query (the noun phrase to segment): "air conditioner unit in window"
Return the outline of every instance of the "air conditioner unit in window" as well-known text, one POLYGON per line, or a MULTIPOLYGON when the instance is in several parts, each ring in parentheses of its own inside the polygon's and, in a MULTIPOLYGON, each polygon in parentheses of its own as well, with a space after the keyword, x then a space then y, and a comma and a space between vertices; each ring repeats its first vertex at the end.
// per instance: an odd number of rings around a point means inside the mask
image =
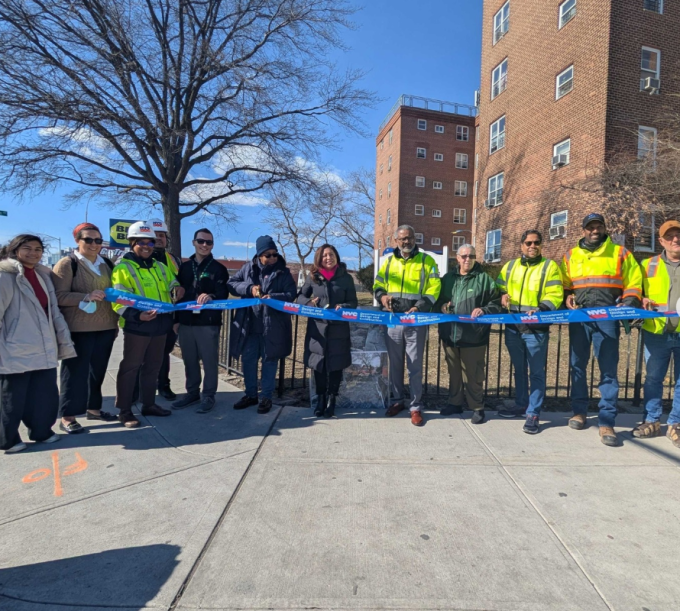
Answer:
POLYGON ((493 253, 486 253, 484 256, 484 261, 485 263, 489 263, 494 261, 494 258, 493 253))
POLYGON ((480 105, 481 97, 479 89, 474 92, 474 106, 477 107, 480 105))
POLYGON ((660 80, 652 77, 647 77, 644 81, 644 90, 652 94, 657 93, 660 88, 660 80))
POLYGON ((557 226, 550 227, 549 232, 550 239, 554 239, 560 237, 566 237, 566 225, 559 225, 557 226))
POLYGON ((552 161, 553 168, 563 167, 563 166, 567 165, 568 161, 568 156, 565 154, 559 154, 561 155, 557 155, 553 156, 552 161))
POLYGON ((492 208, 494 205, 491 199, 487 199, 485 200, 484 201, 484 207, 488 209, 492 208))

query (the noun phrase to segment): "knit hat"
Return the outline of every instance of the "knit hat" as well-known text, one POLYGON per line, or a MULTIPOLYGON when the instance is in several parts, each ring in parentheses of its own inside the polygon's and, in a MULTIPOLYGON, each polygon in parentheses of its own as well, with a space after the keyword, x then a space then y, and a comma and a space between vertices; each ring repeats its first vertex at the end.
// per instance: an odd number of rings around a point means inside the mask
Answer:
POLYGON ((77 237, 80 231, 87 230, 97 230, 101 235, 101 232, 97 226, 91 223, 83 222, 85 223, 81 223, 74 228, 73 233, 74 239, 78 239, 77 237))
POLYGON ((257 237, 256 244, 256 253, 258 257, 265 252, 269 250, 273 250, 278 251, 277 247, 272 237, 268 235, 257 237))

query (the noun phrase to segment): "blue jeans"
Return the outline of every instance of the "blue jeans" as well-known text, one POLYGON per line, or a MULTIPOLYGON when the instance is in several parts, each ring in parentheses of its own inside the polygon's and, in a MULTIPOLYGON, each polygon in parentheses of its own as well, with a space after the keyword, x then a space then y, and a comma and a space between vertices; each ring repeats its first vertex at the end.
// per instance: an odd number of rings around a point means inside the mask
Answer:
POLYGON ((262 358, 261 382, 261 394, 262 398, 272 399, 273 394, 275 387, 276 376, 278 361, 266 361, 264 358, 264 336, 261 334, 250 334, 246 337, 242 352, 241 358, 243 368, 246 396, 257 399, 258 395, 257 375, 259 358, 262 358))
POLYGON ((515 405, 521 408, 527 408, 527 416, 538 416, 545 397, 546 377, 546 364, 549 336, 547 332, 528 333, 522 334, 515 330, 506 327, 505 336, 505 344, 508 350, 515 373, 514 375, 516 391, 515 405), (529 381, 531 393, 529 395, 529 381))
POLYGON ((674 362, 673 375, 675 387, 672 409, 667 421, 668 425, 680 423, 680 333, 671 333, 655 334, 643 330, 646 376, 644 386, 644 422, 658 422, 662 413, 662 398, 664 382, 672 354, 674 362))
POLYGON ((600 371, 599 389, 601 397, 599 403, 599 426, 613 427, 615 423, 619 385, 617 376, 619 356, 619 340, 620 330, 619 321, 607 321, 588 323, 571 323, 569 327, 572 390, 571 391, 571 401, 574 414, 587 414, 589 400, 588 377, 588 367, 591 343, 600 371))

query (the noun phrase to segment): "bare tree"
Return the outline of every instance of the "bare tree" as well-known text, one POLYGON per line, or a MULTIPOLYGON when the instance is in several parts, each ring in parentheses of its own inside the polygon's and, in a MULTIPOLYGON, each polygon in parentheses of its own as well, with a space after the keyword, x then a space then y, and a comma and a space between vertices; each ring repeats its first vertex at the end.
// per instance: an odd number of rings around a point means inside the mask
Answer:
POLYGON ((0 184, 21 196, 66 182, 73 185, 72 198, 94 197, 113 206, 160 205, 172 237, 171 248, 179 253, 181 220, 206 210, 230 220, 235 217, 232 202, 255 197, 258 191, 282 181, 310 182, 303 159, 313 159, 318 149, 329 144, 328 129, 333 125, 357 131, 358 113, 371 102, 373 95, 357 86, 361 75, 355 71, 340 73, 326 60, 330 47, 342 47, 340 35, 353 11, 345 0, 115 0, 0 0, 0 184))
POLYGON ((342 239, 348 244, 356 248, 358 253, 358 267, 362 268, 362 258, 366 255, 370 260, 374 245, 375 201, 375 180, 374 171, 365 168, 361 168, 350 173, 346 182, 346 191, 344 204, 338 213, 333 226, 334 235, 342 239))

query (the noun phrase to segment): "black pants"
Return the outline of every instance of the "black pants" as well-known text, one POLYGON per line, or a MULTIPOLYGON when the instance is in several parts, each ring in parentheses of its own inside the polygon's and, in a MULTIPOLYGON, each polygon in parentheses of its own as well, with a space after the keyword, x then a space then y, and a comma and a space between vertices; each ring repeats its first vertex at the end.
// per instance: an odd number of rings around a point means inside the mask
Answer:
POLYGON ((102 396, 101 387, 104 381, 111 352, 116 337, 117 329, 87 332, 72 332, 71 335, 77 355, 76 357, 62 361, 60 373, 60 390, 59 417, 68 417, 81 415, 87 410, 93 411, 100 410, 102 405, 102 396))
POLYGON ((315 384, 317 394, 325 394, 338 396, 339 388, 343 378, 343 370, 340 370, 328 372, 325 369, 321 372, 314 370, 315 384))
POLYGON ((14 374, 0 374, 0 449, 6 450, 21 442, 19 427, 22 421, 28 429, 29 439, 36 441, 43 441, 53 435, 52 427, 56 421, 59 402, 59 392, 57 386, 57 368, 14 374))
POLYGON ((156 383, 163 358, 163 352, 166 339, 164 335, 152 337, 124 333, 123 358, 119 366, 116 384, 116 406, 122 413, 131 413, 133 398, 136 382, 140 379, 140 394, 143 408, 153 406, 156 393, 156 383))
POLYGON ((177 338, 177 334, 172 330, 167 333, 162 362, 158 377, 157 387, 159 391, 170 386, 169 374, 170 370, 170 355, 174 349, 177 338))

